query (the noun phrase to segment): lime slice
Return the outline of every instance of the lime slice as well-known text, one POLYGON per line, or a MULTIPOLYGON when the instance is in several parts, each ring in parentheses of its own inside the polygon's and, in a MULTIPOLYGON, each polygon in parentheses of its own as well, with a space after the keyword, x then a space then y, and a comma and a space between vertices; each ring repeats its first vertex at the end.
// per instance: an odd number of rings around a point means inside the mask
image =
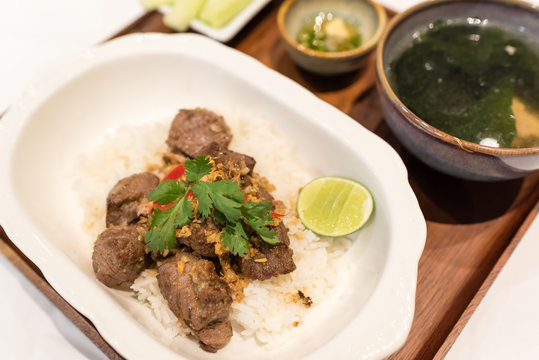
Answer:
POLYGON ((299 191, 297 202, 297 212, 300 219, 306 228, 321 236, 336 237, 348 235, 360 229, 368 220, 374 208, 374 200, 368 189, 360 183, 349 179, 338 177, 319 177, 306 185, 299 191))

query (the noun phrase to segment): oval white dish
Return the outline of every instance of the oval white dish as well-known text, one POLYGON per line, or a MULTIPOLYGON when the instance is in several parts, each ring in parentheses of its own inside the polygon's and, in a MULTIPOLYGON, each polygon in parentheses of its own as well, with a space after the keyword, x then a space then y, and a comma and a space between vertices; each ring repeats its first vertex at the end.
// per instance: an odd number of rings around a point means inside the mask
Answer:
POLYGON ((397 350, 405 341, 413 318, 418 261, 425 243, 426 225, 415 197, 408 183, 406 168, 395 151, 381 139, 338 110, 324 102, 294 82, 241 53, 202 36, 191 34, 141 34, 122 37, 56 63, 32 83, 23 96, 0 121, 0 223, 16 246, 37 265, 51 284, 73 307, 90 319, 105 339, 123 356, 130 359, 208 359, 216 356, 200 350, 195 341, 185 339, 174 351, 155 335, 158 324, 147 309, 124 292, 108 289, 96 280, 91 267, 92 242, 81 228, 82 211, 73 187, 72 166, 81 152, 97 143, 106 133, 124 125, 144 124, 175 113, 182 106, 218 108, 227 105, 267 118, 298 150, 309 166, 324 174, 339 175, 356 179, 369 187, 375 197, 376 211, 369 224, 355 235, 354 243, 345 256, 349 270, 344 276, 348 291, 340 293, 318 315, 303 326, 285 346, 271 351, 263 349, 253 341, 246 341, 236 334, 228 345, 218 353, 220 359, 244 358, 271 359, 382 358, 397 350))

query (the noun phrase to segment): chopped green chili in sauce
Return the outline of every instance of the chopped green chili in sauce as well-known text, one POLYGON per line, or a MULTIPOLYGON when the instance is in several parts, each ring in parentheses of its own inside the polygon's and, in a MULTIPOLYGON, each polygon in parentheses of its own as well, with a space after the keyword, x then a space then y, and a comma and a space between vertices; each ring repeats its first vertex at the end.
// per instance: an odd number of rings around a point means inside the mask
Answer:
POLYGON ((361 36, 357 25, 352 20, 337 16, 332 13, 321 12, 313 19, 306 19, 305 23, 301 28, 296 39, 298 43, 307 48, 319 51, 328 52, 338 52, 351 50, 360 46, 361 42, 361 36))

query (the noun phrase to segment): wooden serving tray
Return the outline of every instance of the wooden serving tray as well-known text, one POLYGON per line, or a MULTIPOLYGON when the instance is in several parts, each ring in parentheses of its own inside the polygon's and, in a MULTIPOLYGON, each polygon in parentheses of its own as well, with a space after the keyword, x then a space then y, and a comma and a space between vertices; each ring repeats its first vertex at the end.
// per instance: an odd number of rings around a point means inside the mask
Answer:
MULTIPOLYGON (((476 182, 457 179, 440 173, 424 165, 404 149, 384 122, 375 87, 375 58, 372 54, 367 68, 358 73, 328 78, 314 75, 299 69, 287 54, 278 32, 276 21, 277 9, 282 1, 273 1, 252 20, 228 45, 256 58, 266 65, 298 82, 322 99, 338 108, 366 127, 386 140, 401 156, 408 170, 410 183, 417 197, 427 222, 427 241, 419 266, 415 316, 407 343, 389 359, 419 359, 442 358, 450 347, 482 297, 478 290, 484 291, 493 280, 536 213, 539 196, 539 171, 522 179, 493 183, 476 182)), ((70 306, 46 281, 39 270, 20 252, 0 229, 0 251, 25 275, 111 359, 123 358, 105 342, 90 322, 70 306)), ((171 32, 162 24, 162 15, 156 12, 149 12, 115 36, 136 32, 171 32)))

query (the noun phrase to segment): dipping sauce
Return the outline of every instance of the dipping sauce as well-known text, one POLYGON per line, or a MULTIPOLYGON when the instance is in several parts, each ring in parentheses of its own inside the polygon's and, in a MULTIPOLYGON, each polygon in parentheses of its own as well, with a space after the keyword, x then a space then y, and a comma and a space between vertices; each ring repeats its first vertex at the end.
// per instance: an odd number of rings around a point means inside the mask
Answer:
POLYGON ((414 34, 415 40, 412 46, 390 65, 397 94, 404 104, 419 117, 434 127, 461 139, 492 147, 539 147, 539 55, 524 42, 499 28, 487 25, 488 21, 469 17, 466 24, 453 24, 449 21, 438 21, 429 25, 429 29, 423 34, 414 34))
POLYGON ((358 27, 352 20, 341 17, 329 12, 320 12, 316 17, 306 19, 297 36, 297 42, 307 48, 319 51, 328 52, 337 52, 351 50, 358 47, 361 43, 361 38, 358 27))

